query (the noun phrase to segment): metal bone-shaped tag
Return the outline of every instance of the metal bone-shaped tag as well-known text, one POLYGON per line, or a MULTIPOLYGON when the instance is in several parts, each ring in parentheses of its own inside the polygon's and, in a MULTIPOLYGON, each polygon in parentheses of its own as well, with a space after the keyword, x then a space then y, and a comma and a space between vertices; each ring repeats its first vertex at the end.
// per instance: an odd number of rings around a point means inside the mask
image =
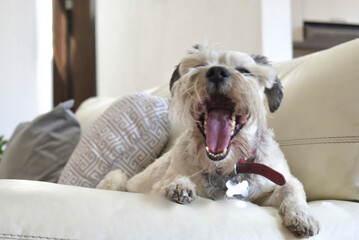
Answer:
POLYGON ((242 181, 237 183, 231 180, 228 180, 226 183, 227 190, 226 192, 226 196, 230 198, 234 196, 238 196, 239 195, 242 197, 247 197, 249 193, 248 188, 248 182, 245 180, 242 181))

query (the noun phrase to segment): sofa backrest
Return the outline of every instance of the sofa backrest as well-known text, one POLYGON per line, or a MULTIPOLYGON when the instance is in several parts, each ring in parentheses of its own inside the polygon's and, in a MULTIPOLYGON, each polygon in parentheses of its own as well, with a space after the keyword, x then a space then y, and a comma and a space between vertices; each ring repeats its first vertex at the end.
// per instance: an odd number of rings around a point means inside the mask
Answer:
MULTIPOLYGON (((284 88, 284 97, 281 105, 277 112, 268 115, 268 126, 274 129, 275 137, 280 144, 293 174, 303 183, 309 200, 322 199, 332 199, 359 200, 359 69, 359 39, 335 47, 330 49, 285 62, 274 64, 284 88)), ((83 132, 109 106, 118 98, 95 97, 84 102, 76 112, 76 116, 80 122, 83 132)), ((182 128, 179 122, 172 122, 170 138, 165 151, 169 150, 181 132, 182 128)), ((157 96, 170 97, 168 83, 146 91, 157 96)))

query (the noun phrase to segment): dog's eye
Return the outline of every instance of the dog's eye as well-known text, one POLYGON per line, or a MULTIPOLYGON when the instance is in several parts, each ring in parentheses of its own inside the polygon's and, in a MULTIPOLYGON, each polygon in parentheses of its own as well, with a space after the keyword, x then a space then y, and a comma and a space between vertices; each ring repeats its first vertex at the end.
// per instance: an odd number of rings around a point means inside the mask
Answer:
POLYGON ((205 65, 206 64, 201 64, 194 67, 195 68, 204 67, 205 65))
POLYGON ((243 74, 251 74, 251 72, 245 68, 241 67, 237 67, 236 70, 243 74))

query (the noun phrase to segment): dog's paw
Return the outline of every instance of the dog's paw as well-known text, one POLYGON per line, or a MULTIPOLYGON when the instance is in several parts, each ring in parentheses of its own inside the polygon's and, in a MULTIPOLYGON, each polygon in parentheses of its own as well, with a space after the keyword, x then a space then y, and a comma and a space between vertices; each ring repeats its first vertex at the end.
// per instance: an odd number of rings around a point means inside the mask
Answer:
POLYGON ((196 199, 195 185, 186 177, 178 177, 172 182, 163 188, 163 192, 166 197, 172 201, 182 204, 187 204, 191 202, 196 199))
POLYGON ((186 188, 180 185, 174 185, 176 186, 167 187, 166 190, 166 194, 165 194, 167 198, 175 202, 182 204, 187 204, 191 202, 195 199, 195 194, 194 190, 186 188))
POLYGON ((318 222, 309 214, 302 211, 287 211, 287 212, 283 217, 283 224, 291 231, 297 236, 302 238, 306 238, 317 235, 319 233, 320 227, 318 222))

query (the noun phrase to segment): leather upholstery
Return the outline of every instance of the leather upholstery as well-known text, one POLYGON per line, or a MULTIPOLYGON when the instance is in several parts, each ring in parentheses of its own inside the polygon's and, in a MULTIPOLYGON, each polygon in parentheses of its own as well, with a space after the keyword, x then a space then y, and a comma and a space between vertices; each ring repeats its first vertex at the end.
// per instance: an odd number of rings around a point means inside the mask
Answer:
MULTIPOLYGON (((49 183, 35 181, 17 180, 0 180, 0 215, 0 239, 145 239, 287 239, 294 239, 293 235, 283 226, 277 209, 269 207, 260 207, 251 203, 234 200, 225 200, 215 201, 201 198, 188 205, 180 205, 169 201, 159 196, 101 190, 49 183)), ((321 224, 321 233, 314 239, 356 239, 359 234, 359 203, 344 201, 316 201, 310 203, 310 209, 321 224)))

